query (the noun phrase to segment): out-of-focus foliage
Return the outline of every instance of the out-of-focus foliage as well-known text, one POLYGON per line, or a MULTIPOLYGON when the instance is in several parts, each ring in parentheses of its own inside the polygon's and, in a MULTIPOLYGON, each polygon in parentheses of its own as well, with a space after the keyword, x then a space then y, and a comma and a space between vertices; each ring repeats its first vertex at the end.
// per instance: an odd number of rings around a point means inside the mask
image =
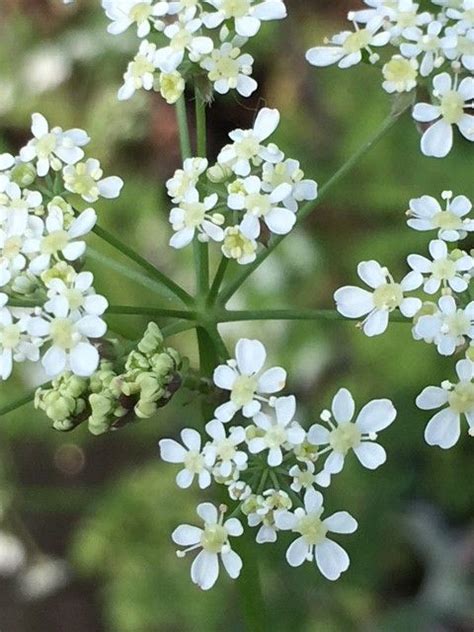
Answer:
MULTIPOLYGON (((383 435, 390 460, 373 474, 351 463, 335 481, 328 511, 345 508, 358 518, 360 529, 350 542, 351 569, 335 586, 325 581, 310 567, 296 571, 284 563, 286 535, 276 547, 260 546, 265 593, 273 631, 405 630, 466 632, 474 627, 473 596, 468 571, 473 561, 473 468, 468 437, 447 453, 423 444, 426 415, 415 408, 414 398, 424 386, 450 378, 450 366, 430 346, 414 342, 405 324, 394 324, 386 335, 369 341, 350 322, 228 324, 221 329, 230 346, 239 335, 260 337, 271 350, 272 359, 289 369, 288 391, 296 393, 305 404, 298 417, 312 423, 340 385, 350 387, 361 403, 374 397, 392 397, 399 411, 398 420, 383 435)), ((200 426, 194 394, 183 392, 153 419, 104 437, 91 438, 83 428, 65 436, 51 430, 44 416, 26 407, 1 420, 2 497, 13 497, 29 532, 45 554, 69 560, 69 583, 36 598, 21 591, 17 578, 5 578, 0 609, 0 627, 7 632, 81 631, 134 632, 242 630, 236 586, 225 580, 210 594, 203 595, 189 583, 189 559, 177 560, 169 534, 176 524, 192 519, 195 496, 175 489, 172 467, 158 464, 156 443, 160 437, 176 435, 183 426, 200 426)), ((100 224, 119 234, 175 279, 192 288, 192 263, 187 254, 168 249, 169 231, 164 183, 179 163, 175 112, 157 97, 138 95, 128 103, 118 103, 115 94, 133 47, 133 37, 110 37, 99 1, 87 0, 66 7, 58 0, 6 0, 0 27, 0 141, 2 150, 15 150, 27 137, 31 112, 40 111, 54 124, 87 129, 93 140, 93 153, 126 181, 120 200, 98 207, 100 224)), ((233 301, 234 307, 332 307, 333 290, 356 279, 355 266, 362 259, 375 258, 401 275, 406 270, 405 257, 425 245, 426 237, 406 228, 404 215, 409 199, 427 193, 437 195, 445 188, 474 197, 471 148, 463 142, 442 162, 422 157, 417 130, 407 115, 337 188, 298 231, 284 242, 233 301)), ((304 62, 304 51, 338 28, 352 1, 327 2, 287 0, 290 18, 276 25, 266 25, 252 43, 259 93, 249 101, 218 98, 209 113, 210 148, 215 156, 230 129, 251 124, 257 108, 264 103, 281 110, 283 121, 275 140, 288 154, 299 158, 307 174, 322 184, 377 127, 390 108, 389 98, 380 91, 377 70, 365 66, 348 71, 315 69, 304 62)), ((90 261, 99 289, 117 304, 160 305, 145 289, 120 277, 95 256, 90 261)), ((41 378, 27 371, 0 387, 0 404, 17 397, 41 378)), ((109 317, 110 328, 133 339, 145 328, 144 318, 109 317)), ((172 340, 195 363, 194 335, 186 333, 172 340)), ((115 259, 116 255, 96 239, 90 240, 94 250, 115 259)), ((25 536, 6 511, 3 528, 25 536)), ((29 548, 28 566, 37 559, 36 549, 29 548)))

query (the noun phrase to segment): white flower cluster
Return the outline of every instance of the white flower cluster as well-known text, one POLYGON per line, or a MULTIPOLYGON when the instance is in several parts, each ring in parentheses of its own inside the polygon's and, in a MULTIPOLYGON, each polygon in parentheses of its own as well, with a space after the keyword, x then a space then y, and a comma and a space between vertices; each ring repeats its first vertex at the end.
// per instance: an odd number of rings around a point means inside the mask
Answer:
POLYGON ((96 369, 100 360, 96 342, 106 333, 106 325, 101 317, 109 304, 104 297, 95 293, 92 273, 80 270, 80 261, 86 250, 84 236, 92 230, 97 220, 96 211, 90 207, 77 213, 66 199, 70 193, 75 193, 88 203, 97 201, 99 197, 116 198, 123 184, 118 177, 103 178, 99 161, 91 158, 84 160, 83 148, 90 140, 83 130, 75 129, 64 131, 58 127, 50 128, 44 116, 35 112, 32 117, 32 138, 16 157, 9 154, 0 154, 0 378, 6 380, 12 372, 13 362, 41 360, 48 375, 53 377, 67 369, 80 376, 90 376, 96 369), (15 303, 26 302, 32 307, 15 307, 15 303))
POLYGON ((217 164, 210 167, 205 158, 189 158, 167 183, 168 194, 176 206, 171 210, 169 220, 175 232, 170 241, 170 245, 175 248, 182 248, 190 244, 196 234, 200 241, 212 240, 221 243, 224 256, 235 260, 240 264, 248 264, 255 260, 259 239, 264 229, 278 235, 284 235, 290 232, 296 222, 299 203, 317 198, 317 183, 306 179, 298 161, 285 158, 283 152, 273 143, 265 143, 278 126, 280 119, 279 110, 264 108, 257 115, 253 128, 249 130, 234 129, 229 135, 232 143, 225 146, 218 155, 217 164), (210 182, 218 186, 216 193, 204 196, 210 182))
POLYGON ((234 579, 240 574, 242 560, 231 548, 228 537, 239 537, 243 532, 243 525, 234 515, 241 513, 247 518, 248 526, 258 528, 256 539, 258 543, 276 542, 279 531, 289 530, 296 535, 287 552, 287 561, 292 566, 299 566, 305 561, 314 562, 326 579, 335 580, 349 567, 349 555, 328 534, 347 534, 355 531, 358 523, 344 510, 323 519, 323 496, 314 486, 329 487, 332 476, 341 471, 346 457, 352 452, 364 467, 374 470, 386 461, 386 452, 376 441, 378 433, 394 421, 397 412, 388 399, 372 400, 356 414, 354 401, 348 389, 341 388, 332 401, 331 411, 322 411, 321 422, 305 430, 295 418, 297 401, 294 396, 276 396, 286 385, 286 371, 280 367, 265 368, 266 349, 258 340, 240 339, 235 347, 235 358, 216 368, 214 374, 214 384, 228 394, 226 401, 215 409, 214 416, 205 427, 207 437, 203 438, 198 431, 188 428, 181 431, 181 442, 171 439, 160 440, 161 459, 182 466, 175 479, 179 487, 188 488, 196 478, 200 489, 209 487, 212 481, 227 487, 229 498, 238 503, 230 518, 223 520, 228 507, 222 505, 219 512, 210 502, 198 506, 197 513, 204 522, 204 529, 189 525, 180 525, 171 536, 175 543, 186 548, 179 552, 180 557, 191 550, 201 549, 191 568, 191 580, 203 589, 210 589, 218 578, 220 558, 227 573, 234 579), (232 423, 237 414, 241 420, 238 426, 232 423))
POLYGON ((257 34, 263 21, 278 20, 286 17, 286 8, 282 0, 102 0, 102 5, 109 20, 108 32, 115 35, 120 34, 133 27, 141 41, 137 54, 129 64, 118 94, 119 99, 128 99, 139 89, 159 91, 167 103, 175 103, 183 93, 187 77, 204 75, 217 93, 224 94, 236 89, 244 98, 249 96, 257 89, 257 82, 251 77, 254 61, 252 56, 242 51, 249 39, 257 34))
POLYGON ((421 150, 426 156, 443 157, 449 153, 453 145, 453 127, 457 127, 462 136, 469 141, 474 141, 474 115, 469 112, 474 106, 474 0, 451 0, 431 3, 431 11, 422 10, 420 3, 409 0, 363 0, 368 8, 350 12, 347 17, 353 25, 353 30, 346 30, 334 36, 323 46, 314 47, 307 52, 307 61, 316 66, 328 66, 336 63, 341 68, 347 68, 364 61, 382 67, 383 81, 382 86, 389 94, 410 92, 420 85, 429 87, 432 103, 418 103, 413 110, 413 118, 425 127, 421 142, 421 150), (382 47, 387 47, 386 53, 382 47))
POLYGON ((470 436, 474 436, 474 365, 471 361, 474 357, 474 303, 471 299, 474 258, 471 254, 458 247, 458 243, 474 230, 474 220, 469 215, 472 209, 472 202, 464 195, 453 196, 452 191, 443 191, 443 205, 428 194, 410 201, 408 225, 417 231, 435 231, 437 237, 428 244, 429 257, 413 253, 406 259, 411 270, 399 283, 394 281, 388 270, 375 261, 361 262, 358 268, 359 277, 371 288, 367 290, 353 286, 346 286, 336 291, 335 298, 338 311, 348 318, 366 317, 361 325, 365 334, 371 336, 383 333, 388 326, 390 313, 399 310, 403 316, 413 319, 413 338, 436 346, 438 353, 444 356, 452 356, 458 349, 467 357, 456 364, 459 381, 453 384, 446 380, 440 388, 430 386, 417 398, 417 405, 424 410, 447 406, 433 417, 426 428, 425 437, 427 444, 450 448, 459 440, 461 414, 467 418, 470 436), (417 297, 406 297, 404 293, 421 288, 425 294, 424 301, 417 297))

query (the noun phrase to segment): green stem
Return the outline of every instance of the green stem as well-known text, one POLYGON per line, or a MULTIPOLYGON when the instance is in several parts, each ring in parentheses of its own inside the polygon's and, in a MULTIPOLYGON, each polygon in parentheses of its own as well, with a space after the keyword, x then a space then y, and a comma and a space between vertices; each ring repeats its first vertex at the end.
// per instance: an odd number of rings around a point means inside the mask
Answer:
MULTIPOLYGON (((27 394, 11 402, 0 408, 0 417, 9 413, 33 401, 36 393, 36 389, 35 389, 27 394)), ((40 386, 43 388, 48 388, 51 384, 50 382, 40 386)))
POLYGON ((207 305, 210 306, 214 305, 219 291, 225 276, 226 271, 228 267, 230 261, 227 257, 223 256, 222 257, 217 270, 213 281, 210 289, 207 301, 207 305))
POLYGON ((156 268, 132 249, 106 230, 96 225, 93 230, 94 233, 141 267, 153 278, 157 280, 162 285, 167 288, 186 305, 192 305, 193 301, 192 297, 184 290, 167 276, 156 268))
MULTIPOLYGON (((325 309, 309 310, 311 309, 301 310, 288 310, 284 309, 278 310, 273 310, 244 310, 238 311, 224 310, 217 313, 216 318, 219 323, 228 322, 252 321, 265 320, 306 320, 310 321, 317 320, 337 320, 346 321, 350 320, 335 310, 325 309)), ((412 322, 397 311, 390 314, 390 320, 393 322, 412 322)))
MULTIPOLYGON (((362 157, 366 154, 382 139, 411 104, 410 102, 395 111, 391 112, 374 135, 353 154, 324 185, 319 192, 318 198, 305 204, 298 212, 298 224, 302 222, 324 199, 327 195, 356 165, 362 157)), ((226 304, 229 300, 247 279, 267 258, 284 239, 288 235, 281 235, 273 238, 268 248, 262 250, 253 263, 242 268, 237 276, 223 291, 220 295, 218 300, 220 304, 226 304)))
POLYGON ((140 315, 156 317, 172 318, 188 320, 196 320, 196 314, 190 311, 169 309, 154 307, 111 305, 110 305, 107 310, 106 314, 117 315, 140 315))
MULTIPOLYGON (((208 292, 209 286, 209 248, 207 243, 200 242, 195 236, 193 244, 196 275, 197 295, 199 299, 203 299, 208 292)), ((205 158, 207 154, 206 123, 206 118, 205 103, 196 91, 195 96, 196 143, 196 152, 199 157, 205 158)))
POLYGON ((182 159, 184 160, 191 157, 192 153, 190 137, 187 116, 185 96, 183 94, 176 103, 177 122, 178 126, 180 145, 182 159))

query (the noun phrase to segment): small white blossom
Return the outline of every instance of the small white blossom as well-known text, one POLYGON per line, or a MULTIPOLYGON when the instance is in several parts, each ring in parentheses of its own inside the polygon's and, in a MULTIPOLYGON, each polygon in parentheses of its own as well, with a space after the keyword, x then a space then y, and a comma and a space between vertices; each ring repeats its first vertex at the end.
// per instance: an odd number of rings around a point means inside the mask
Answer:
POLYGON ((186 22, 175 22, 167 26, 164 30, 164 35, 170 40, 167 46, 157 50, 155 59, 157 67, 163 72, 170 73, 176 70, 183 61, 187 51, 190 61, 199 62, 203 56, 210 54, 214 47, 212 39, 206 36, 197 35, 196 33, 200 30, 202 23, 200 19, 195 18, 186 22))
POLYGON ((468 273, 474 266, 474 259, 466 253, 461 251, 456 251, 453 253, 449 253, 448 248, 445 242, 441 240, 432 240, 429 245, 429 250, 432 260, 417 254, 410 255, 407 260, 411 268, 425 277, 423 288, 426 293, 431 294, 435 293, 442 287, 443 289, 449 287, 455 292, 462 292, 467 289, 470 276, 468 273))
POLYGON ((329 429, 320 424, 315 424, 308 430, 308 441, 318 446, 326 446, 329 453, 324 465, 324 471, 331 475, 338 473, 342 470, 346 455, 352 450, 361 464, 368 469, 376 469, 386 461, 386 454, 384 448, 375 442, 376 434, 390 425, 395 419, 397 413, 391 401, 387 399, 373 400, 363 407, 353 422, 355 411, 355 404, 351 394, 347 389, 341 388, 334 397, 332 403, 332 416, 328 414, 323 416, 328 425, 329 429))
POLYGON ((64 183, 66 189, 71 192, 80 195, 86 202, 91 203, 96 202, 101 197, 108 199, 118 198, 123 185, 122 179, 116 176, 110 176, 102 179, 103 173, 99 160, 90 158, 85 161, 74 165, 64 167, 63 171, 64 183))
POLYGON ((418 62, 414 59, 407 59, 400 55, 394 55, 391 60, 384 65, 382 70, 385 81, 382 84, 383 89, 390 94, 395 93, 408 92, 414 89, 417 85, 418 69, 418 62))
POLYGON ((286 554, 286 558, 290 566, 297 567, 307 561, 314 561, 324 577, 332 581, 337 580, 343 572, 348 569, 350 562, 349 557, 344 549, 338 544, 327 537, 328 532, 343 534, 349 534, 355 532, 358 526, 356 521, 348 512, 340 511, 322 520, 323 506, 323 496, 318 492, 312 489, 305 492, 304 501, 304 508, 298 507, 294 512, 284 511, 276 513, 276 524, 279 529, 291 531, 299 535, 289 547, 286 554))
POLYGON ((256 542, 260 544, 276 542, 278 529, 275 522, 275 517, 279 511, 291 509, 292 503, 288 494, 282 490, 268 489, 261 495, 256 497, 254 510, 248 514, 248 523, 250 527, 260 527, 256 536, 256 542))
POLYGON ((141 0, 102 0, 102 5, 107 16, 112 22, 107 28, 108 32, 115 35, 123 33, 134 23, 137 25, 137 35, 141 38, 146 37, 150 32, 152 26, 159 26, 159 21, 157 24, 157 18, 162 17, 168 13, 169 6, 167 1, 141 0))
POLYGON ((404 36, 408 41, 400 43, 400 52, 406 57, 412 59, 421 57, 420 68, 420 73, 422 77, 427 77, 444 62, 442 47, 443 43, 440 37, 443 26, 440 21, 432 21, 425 30, 418 28, 418 27, 406 29, 404 36))
POLYGON ((304 470, 298 465, 294 465, 289 471, 289 475, 294 479, 289 487, 298 494, 302 489, 306 490, 312 488, 317 481, 317 476, 315 473, 315 466, 313 462, 309 461, 304 463, 304 470))
POLYGON ((431 196, 425 195, 419 198, 412 199, 409 204, 410 208, 409 212, 410 218, 407 222, 410 227, 416 230, 421 231, 438 230, 438 238, 450 242, 454 242, 465 238, 468 232, 474 231, 474 220, 465 217, 472 209, 472 204, 468 198, 463 195, 459 195, 453 198, 452 192, 443 190, 442 197, 447 204, 444 210, 437 200, 431 196))
POLYGON ((300 167, 300 163, 296 160, 288 159, 276 164, 268 163, 264 163, 262 167, 262 188, 265 192, 270 193, 284 183, 291 186, 291 191, 288 195, 282 202, 285 207, 295 213, 297 212, 299 203, 316 199, 318 192, 318 186, 315 181, 308 179, 304 179, 304 173, 300 167))
POLYGON ((205 448, 206 459, 212 466, 213 470, 217 475, 225 478, 229 477, 234 469, 240 471, 246 469, 248 457, 247 453, 238 449, 238 446, 245 442, 246 437, 244 428, 240 426, 234 426, 230 428, 227 436, 225 427, 219 420, 215 419, 206 424, 206 431, 213 441, 207 444, 205 448))
POLYGON ((416 121, 423 123, 432 123, 424 133, 421 140, 421 150, 425 155, 439 158, 444 157, 449 153, 453 145, 453 126, 457 126, 461 134, 469 141, 474 141, 474 115, 466 113, 465 108, 474 108, 474 77, 466 77, 457 85, 448 73, 441 73, 434 78, 433 83, 434 89, 433 93, 439 103, 435 105, 424 103, 417 103, 413 110, 413 116, 416 121))
POLYGON ((6 294, 0 293, 0 379, 6 380, 10 377, 13 367, 13 361, 21 362, 25 360, 36 361, 39 359, 38 345, 33 342, 27 332, 29 316, 25 315, 16 320, 7 305, 8 299, 6 294))
POLYGON ((459 380, 455 385, 446 381, 439 387, 427 386, 417 398, 416 405, 423 410, 432 410, 446 406, 432 417, 425 430, 425 440, 430 445, 436 445, 446 450, 456 444, 459 439, 461 430, 461 415, 465 416, 468 423, 470 436, 474 436, 474 398, 473 365, 470 360, 464 359, 456 363, 456 370, 459 380))
POLYGON ((212 459, 207 459, 205 451, 202 450, 200 433, 193 429, 188 428, 181 431, 181 439, 184 446, 172 439, 163 439, 159 442, 160 452, 162 460, 172 463, 182 463, 184 467, 177 475, 176 480, 177 485, 184 489, 191 486, 196 475, 198 479, 200 489, 208 488, 211 482, 211 477, 209 469, 212 465, 212 459))
POLYGON ((236 34, 245 37, 251 37, 257 34, 260 28, 262 21, 276 20, 285 18, 287 14, 285 5, 282 0, 265 0, 261 1, 249 0, 206 0, 207 4, 211 5, 215 8, 215 12, 208 12, 203 14, 202 19, 207 28, 213 29, 218 27, 224 22, 228 20, 234 20, 236 34))
POLYGON ((253 262, 256 258, 257 244, 256 240, 246 237, 239 226, 228 226, 224 232, 224 237, 221 250, 224 256, 230 259, 234 259, 241 265, 245 265, 253 262))
POLYGON ((224 217, 218 213, 209 213, 216 205, 218 201, 218 194, 213 194, 204 198, 201 203, 198 191, 194 187, 185 193, 184 198, 177 207, 173 208, 170 213, 169 220, 175 233, 171 238, 169 244, 174 248, 180 249, 190 244, 194 237, 197 230, 200 241, 207 241, 211 239, 219 242, 223 240, 224 236, 224 232, 220 225, 224 222, 224 217))
POLYGON ((249 97, 258 87, 257 82, 250 76, 252 72, 253 60, 252 56, 247 53, 242 54, 239 47, 230 42, 224 42, 219 48, 215 48, 209 56, 203 58, 200 63, 201 67, 207 71, 209 80, 212 82, 217 93, 222 94, 226 94, 232 89, 236 89, 238 93, 245 97, 249 97))
POLYGON ((92 286, 93 280, 93 274, 89 272, 85 271, 74 275, 72 279, 66 281, 59 278, 54 278, 46 282, 48 300, 43 307, 50 313, 66 312, 78 317, 82 314, 86 314, 100 316, 105 312, 108 306, 108 301, 104 296, 97 294, 92 286))
POLYGON ((195 188, 201 175, 205 172, 208 166, 208 161, 204 158, 189 158, 184 161, 182 169, 176 170, 173 176, 166 183, 168 194, 174 204, 178 204, 184 200, 186 195, 190 190, 195 188))
POLYGON ((213 587, 218 578, 219 572, 219 557, 228 575, 235 580, 240 574, 242 566, 242 561, 238 554, 232 550, 229 541, 229 537, 237 537, 243 534, 243 529, 239 520, 235 518, 230 518, 224 522, 223 517, 225 513, 221 510, 220 515, 215 506, 210 503, 203 503, 197 506, 197 514, 204 522, 204 528, 200 528, 186 524, 179 526, 172 534, 173 541, 180 546, 188 547, 177 554, 181 557, 192 550, 201 549, 194 561, 191 568, 191 580, 203 590, 207 590, 213 587))
POLYGON ((156 45, 145 40, 141 42, 138 52, 134 58, 128 65, 127 69, 123 76, 124 82, 117 94, 119 100, 127 100, 131 98, 136 91, 142 88, 148 92, 154 87, 154 72, 159 67, 157 57, 156 45))
POLYGON ((438 310, 433 314, 422 315, 415 324, 414 329, 414 337, 418 339, 422 339, 426 342, 436 344, 438 352, 442 355, 448 356, 453 354, 457 347, 465 343, 466 338, 474 339, 474 302, 470 302, 465 308, 458 308, 456 302, 452 296, 442 296, 438 302, 438 310))
POLYGON ((230 400, 217 408, 214 416, 220 421, 225 423, 231 420, 237 411, 242 410, 242 414, 248 418, 253 416, 260 411, 262 401, 266 401, 264 395, 277 393, 284 388, 286 381, 286 371, 280 367, 275 367, 262 371, 266 358, 266 351, 264 345, 257 340, 241 339, 237 343, 235 349, 235 358, 228 361, 226 365, 220 365, 215 369, 213 378, 215 383, 219 388, 230 391, 230 400))
POLYGON ((396 283, 387 270, 375 261, 369 261, 358 264, 358 276, 373 290, 372 292, 353 286, 345 286, 336 291, 334 297, 336 302, 337 310, 344 316, 350 318, 358 318, 366 316, 363 322, 363 331, 368 336, 373 336, 381 334, 385 331, 388 325, 390 312, 398 308, 405 317, 413 317, 421 307, 420 299, 412 297, 406 298, 403 293, 417 288, 422 284, 423 278, 418 272, 411 272, 404 277, 400 283, 396 283))

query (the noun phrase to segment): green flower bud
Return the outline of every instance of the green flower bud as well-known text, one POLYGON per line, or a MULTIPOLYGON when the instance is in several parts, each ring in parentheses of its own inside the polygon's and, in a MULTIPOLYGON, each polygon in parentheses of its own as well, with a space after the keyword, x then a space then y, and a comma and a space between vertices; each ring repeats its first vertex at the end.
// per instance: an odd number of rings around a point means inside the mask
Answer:
POLYGON ((36 171, 34 167, 31 163, 18 163, 12 170, 10 174, 10 179, 22 188, 30 186, 34 182, 36 178, 36 171))
POLYGON ((207 177, 209 181, 215 184, 219 184, 224 182, 228 180, 232 174, 232 170, 227 165, 221 165, 217 163, 208 169, 206 173, 207 177))

